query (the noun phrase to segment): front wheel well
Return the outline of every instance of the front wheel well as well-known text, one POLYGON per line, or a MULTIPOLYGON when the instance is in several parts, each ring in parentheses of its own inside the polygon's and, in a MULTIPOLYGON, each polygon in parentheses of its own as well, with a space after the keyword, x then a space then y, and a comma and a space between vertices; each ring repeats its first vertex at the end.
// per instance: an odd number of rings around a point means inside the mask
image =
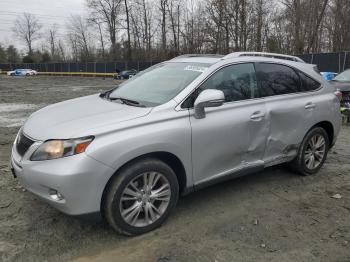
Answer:
POLYGON ((324 129, 326 132, 328 136, 329 140, 329 146, 332 146, 334 141, 333 142, 334 138, 334 129, 332 123, 331 123, 327 121, 323 121, 321 122, 320 122, 313 126, 312 128, 316 127, 320 127, 324 129))
POLYGON ((179 191, 180 195, 186 189, 187 179, 186 172, 184 166, 179 158, 175 155, 171 153, 167 152, 152 152, 154 153, 150 153, 139 156, 127 162, 119 168, 116 171, 110 178, 107 183, 104 189, 101 200, 101 212, 103 212, 103 210, 102 206, 109 186, 114 176, 118 174, 119 171, 126 167, 126 166, 143 159, 149 158, 153 158, 158 159, 169 165, 170 168, 172 168, 177 177, 179 185, 179 191))

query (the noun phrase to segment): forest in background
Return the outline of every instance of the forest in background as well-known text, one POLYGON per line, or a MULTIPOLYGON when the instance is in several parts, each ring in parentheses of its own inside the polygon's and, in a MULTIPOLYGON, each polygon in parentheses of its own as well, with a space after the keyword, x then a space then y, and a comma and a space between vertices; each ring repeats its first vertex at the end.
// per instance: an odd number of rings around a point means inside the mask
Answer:
POLYGON ((88 16, 72 16, 65 22, 65 28, 56 25, 44 26, 34 14, 28 13, 19 14, 12 27, 16 39, 26 47, 25 52, 19 52, 14 45, 5 46, 0 44, 0 63, 30 62, 77 62, 126 60, 131 61, 163 60, 185 53, 200 53, 225 54, 237 51, 263 51, 292 54, 296 54, 345 51, 350 50, 350 0, 181 0, 86 0, 85 4, 88 11, 88 16))

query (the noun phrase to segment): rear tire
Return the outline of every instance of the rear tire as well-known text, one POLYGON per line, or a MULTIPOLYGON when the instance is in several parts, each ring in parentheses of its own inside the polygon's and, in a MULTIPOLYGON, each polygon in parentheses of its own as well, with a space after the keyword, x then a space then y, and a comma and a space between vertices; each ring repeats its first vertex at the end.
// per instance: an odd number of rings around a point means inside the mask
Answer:
POLYGON ((318 172, 323 165, 327 157, 328 152, 329 148, 329 140, 327 132, 323 128, 319 127, 315 127, 308 132, 304 138, 300 146, 297 157, 290 163, 291 168, 297 172, 301 175, 305 176, 314 174, 318 172))
POLYGON ((158 227, 164 222, 176 205, 179 194, 179 187, 176 175, 172 169, 165 163, 157 159, 150 158, 134 162, 129 164, 116 173, 109 185, 107 191, 103 206, 104 217, 112 228, 120 233, 127 235, 139 235, 153 230, 158 227))

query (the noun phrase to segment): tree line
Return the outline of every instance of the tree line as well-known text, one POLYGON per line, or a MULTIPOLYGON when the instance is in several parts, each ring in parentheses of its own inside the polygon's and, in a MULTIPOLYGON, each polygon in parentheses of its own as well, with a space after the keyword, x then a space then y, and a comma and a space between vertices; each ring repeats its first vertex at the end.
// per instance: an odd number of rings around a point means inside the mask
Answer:
MULTIPOLYGON (((165 59, 186 53, 214 53, 225 54, 237 51, 263 51, 293 54, 345 51, 350 49, 350 35, 347 30, 350 26, 350 1, 344 0, 158 0, 86 0, 85 4, 89 11, 89 16, 72 16, 68 19, 64 28, 54 25, 45 29, 34 14, 25 13, 17 18, 13 27, 16 36, 26 47, 26 54, 22 59, 27 62, 70 61, 156 60, 165 59)), ((0 61, 13 62, 21 58, 14 46, 0 46, 0 61)))

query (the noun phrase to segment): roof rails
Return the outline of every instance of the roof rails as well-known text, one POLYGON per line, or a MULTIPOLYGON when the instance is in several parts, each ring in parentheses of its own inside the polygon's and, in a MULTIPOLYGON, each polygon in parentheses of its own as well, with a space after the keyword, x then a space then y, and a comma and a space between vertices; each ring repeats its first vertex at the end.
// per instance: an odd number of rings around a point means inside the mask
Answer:
POLYGON ((279 59, 292 61, 297 62, 306 63, 301 58, 294 56, 287 55, 274 53, 258 52, 236 52, 229 54, 222 58, 225 59, 234 58, 238 57, 247 56, 256 56, 263 57, 274 58, 279 59))
POLYGON ((215 58, 223 58, 224 56, 225 55, 213 54, 185 54, 183 55, 178 56, 174 58, 173 57, 173 61, 174 59, 185 58, 198 57, 215 58))

